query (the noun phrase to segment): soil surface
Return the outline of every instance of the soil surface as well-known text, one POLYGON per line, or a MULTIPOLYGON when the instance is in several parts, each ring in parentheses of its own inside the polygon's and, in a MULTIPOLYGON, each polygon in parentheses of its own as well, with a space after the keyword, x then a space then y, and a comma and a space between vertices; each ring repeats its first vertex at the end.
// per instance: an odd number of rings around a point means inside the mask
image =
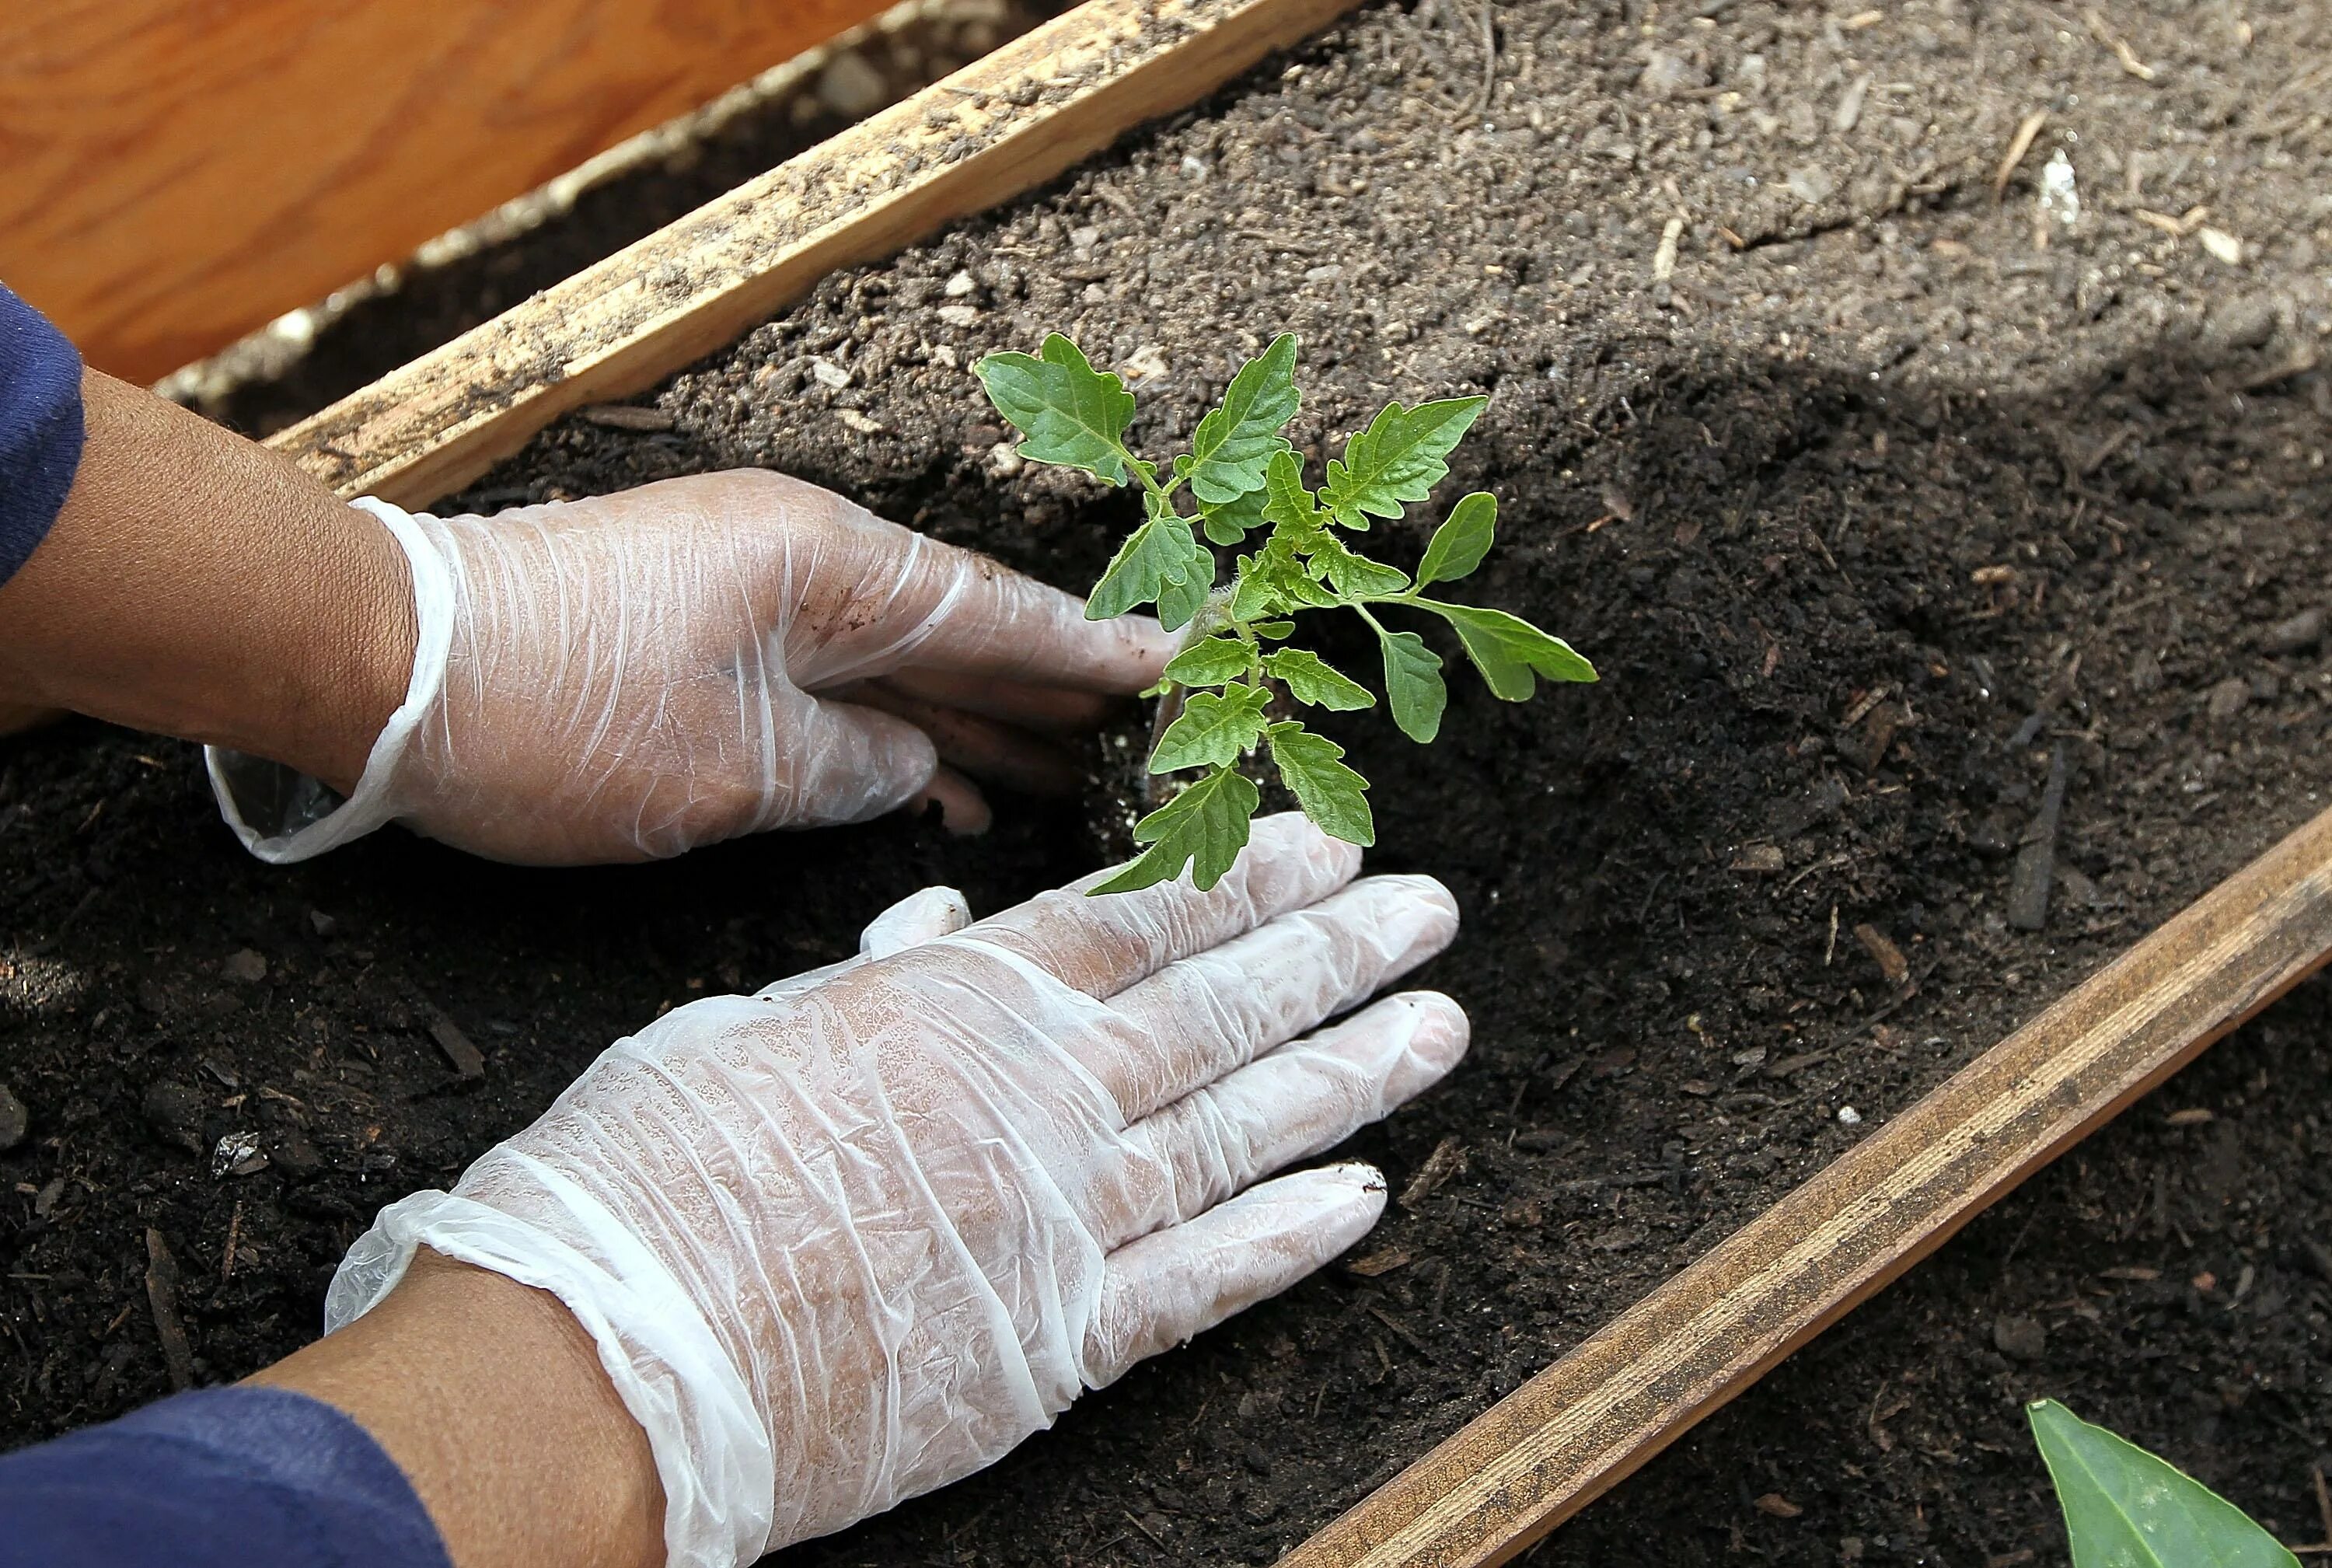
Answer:
MULTIPOLYGON (((989 1473, 796 1554, 803 1563, 1267 1562, 2322 806, 2332 687, 2326 634, 2327 378, 2332 14, 2315 5, 2120 5, 2096 24, 2045 6, 1506 4, 1492 15, 1451 4, 1373 9, 1027 201, 859 271, 655 393, 669 432, 561 425, 463 499, 486 508, 745 462, 783 468, 1073 588, 1088 583, 1133 515, 1125 497, 1014 460, 967 367, 1058 327, 1136 381, 1141 449, 1169 451, 1244 354, 1284 325, 1305 338, 1311 452, 1391 397, 1493 395, 1439 503, 1478 485, 1501 495, 1502 543, 1467 590, 1566 635, 1605 677, 1509 707, 1458 678, 1441 743, 1418 750, 1370 713, 1333 727, 1375 784, 1380 867, 1440 875, 1467 911, 1460 945, 1423 975, 1472 1011, 1475 1052, 1446 1086, 1354 1143, 1403 1190, 1446 1143, 1463 1166, 1398 1204, 1353 1258, 1087 1401, 989 1473), (2012 870, 2057 767, 2067 786, 2044 923, 2011 923, 2012 870), (2061 151, 2081 206, 2068 226, 2038 196, 2061 151), (2049 114, 1994 202, 1995 172, 2029 113, 2049 114)), ((148 1227, 172 1252, 197 1379, 238 1376, 311 1334, 329 1270, 374 1206, 459 1167, 532 1114, 607 1041, 672 1003, 835 958, 888 900, 937 879, 989 910, 1092 863, 1066 814, 1007 805, 990 838, 966 846, 913 823, 724 846, 667 867, 550 874, 491 867, 388 834, 290 872, 246 862, 213 819, 186 749, 84 727, 0 751, 0 1077, 31 1109, 0 1247, 0 1436, 21 1440, 112 1414, 169 1387, 146 1284, 148 1227), (441 1040, 448 1024, 484 1053, 483 1078, 460 1079, 441 1040), (215 1176, 213 1151, 246 1133, 267 1166, 215 1176)), ((2019 1402, 2052 1394, 2198 1472, 2293 1543, 2319 1539, 2308 1468, 2332 1462, 2332 986, 2313 985, 2217 1049, 1547 1542, 1536 1562, 2018 1564, 2064 1557, 2019 1402)), ((1391 559, 1412 559, 1438 510, 1379 534, 1391 559)))

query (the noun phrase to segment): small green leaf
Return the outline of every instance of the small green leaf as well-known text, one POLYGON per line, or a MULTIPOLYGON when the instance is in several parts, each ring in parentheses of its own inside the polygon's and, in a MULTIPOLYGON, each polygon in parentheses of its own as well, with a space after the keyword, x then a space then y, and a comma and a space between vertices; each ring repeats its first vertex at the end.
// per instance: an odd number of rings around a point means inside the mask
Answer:
POLYGON ((1192 454, 1184 473, 1200 503, 1224 503, 1263 487, 1266 464, 1287 445, 1278 432, 1297 411, 1301 400, 1293 378, 1298 344, 1293 334, 1282 334, 1235 375, 1219 406, 1202 418, 1194 435, 1192 454))
POLYGON ((1160 623, 1167 630, 1179 630, 1190 624, 1205 603, 1213 587, 1218 564, 1212 551, 1204 544, 1194 540, 1181 576, 1170 578, 1156 595, 1160 623))
POLYGON ((1419 586, 1464 578, 1477 569, 1494 541, 1496 512, 1496 499, 1487 492, 1476 492, 1463 498, 1436 531, 1429 544, 1416 578, 1419 586))
POLYGON ((1201 779, 1141 820, 1133 830, 1135 841, 1151 846, 1114 877, 1091 889, 1093 894, 1132 892, 1175 878, 1186 865, 1193 866, 1193 884, 1200 892, 1212 889, 1234 863, 1248 839, 1250 820, 1261 800, 1257 785, 1233 769, 1223 768, 1201 779))
POLYGON ((1247 673, 1254 656, 1247 645, 1235 636, 1214 636, 1199 640, 1178 653, 1166 665, 1163 673, 1169 681, 1192 687, 1218 687, 1247 673))
POLYGON ((1266 656, 1262 662, 1266 674, 1282 681, 1297 702, 1334 711, 1351 711, 1372 707, 1375 698, 1367 689, 1342 674, 1312 651, 1299 648, 1285 648, 1266 656))
POLYGON ((1188 698, 1183 710, 1161 736, 1148 766, 1151 773, 1157 774, 1199 767, 1233 764, 1263 738, 1269 693, 1257 686, 1233 684, 1219 693, 1196 692, 1188 698))
POLYGON ((1119 617, 1138 606, 1156 599, 1168 584, 1190 572, 1197 547, 1187 521, 1170 514, 1152 517, 1127 538, 1094 588, 1086 606, 1085 617, 1096 620, 1119 617))
POLYGON ((1219 546, 1229 547, 1240 544, 1250 531, 1264 525, 1263 514, 1264 494, 1259 487, 1219 505, 1199 499, 1199 508, 1206 537, 1219 546))
POLYGON ((1295 628, 1295 622, 1285 619, 1251 622, 1247 629, 1259 638, 1276 640, 1284 639, 1291 635, 1295 628))
POLYGON ((1447 703, 1447 686, 1441 673, 1442 661, 1415 632, 1387 632, 1380 628, 1389 707, 1397 724, 1413 741, 1429 744, 1436 739, 1447 703))
POLYGON ((2055 1484, 2067 1526, 2074 1568, 2299 1568, 2297 1558, 2237 1508, 2168 1464, 2100 1427, 2084 1422, 2055 1401, 2043 1400, 2026 1407, 2035 1439, 2055 1484))
POLYGON ((1017 451, 1027 460, 1083 469, 1116 486, 1127 479, 1123 435, 1133 414, 1136 402, 1115 374, 1095 371, 1073 341, 1056 332, 1047 337, 1037 357, 1014 352, 989 354, 974 367, 993 405, 1025 437, 1017 451))
POLYGON ((1310 567, 1314 575, 1329 582, 1343 597, 1365 598, 1398 593, 1409 586, 1409 578, 1399 569, 1355 553, 1337 537, 1322 530, 1317 535, 1310 557, 1310 567))
POLYGON ((1341 761, 1344 749, 1295 721, 1271 724, 1268 733, 1271 754, 1281 777, 1308 817, 1331 836, 1364 847, 1374 844, 1372 816, 1364 795, 1368 785, 1362 776, 1341 761))
POLYGON ((1488 402, 1485 397, 1431 401, 1408 409, 1396 401, 1379 413, 1368 428, 1349 437, 1343 460, 1330 459, 1320 499, 1342 526, 1361 531, 1370 528, 1369 516, 1397 519, 1409 502, 1425 500, 1448 469, 1445 460, 1488 402))
POLYGON ((1522 702, 1534 694, 1537 674, 1556 681, 1591 682, 1598 678, 1592 665, 1562 640, 1503 610, 1419 599, 1419 607, 1432 610, 1452 622, 1468 655, 1494 694, 1506 701, 1522 702))

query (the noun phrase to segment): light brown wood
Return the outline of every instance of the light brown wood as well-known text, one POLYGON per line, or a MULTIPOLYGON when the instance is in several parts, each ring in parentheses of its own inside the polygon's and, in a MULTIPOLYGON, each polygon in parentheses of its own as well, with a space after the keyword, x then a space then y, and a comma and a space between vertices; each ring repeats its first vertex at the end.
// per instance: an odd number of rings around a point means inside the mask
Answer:
POLYGON ((0 278, 57 321, 94 365, 132 380, 149 381, 483 214, 638 131, 683 111, 875 14, 880 0, 16 0, 0 6, 0 278))
POLYGON ((406 506, 424 505, 475 477, 566 410, 640 389, 723 344, 802 294, 836 267, 884 255, 951 221, 1034 187, 1145 120, 1185 106, 1268 53, 1319 29, 1356 0, 1092 0, 1061 17, 274 437, 271 443, 347 495, 371 493, 406 506))
POLYGON ((1935 1248, 1984 1209, 2332 957, 2332 812, 2325 812, 2184 912, 1706 1255, 1285 1557, 1281 1568, 1445 1568, 1504 1563, 1620 1480, 1779 1362, 1935 1248))

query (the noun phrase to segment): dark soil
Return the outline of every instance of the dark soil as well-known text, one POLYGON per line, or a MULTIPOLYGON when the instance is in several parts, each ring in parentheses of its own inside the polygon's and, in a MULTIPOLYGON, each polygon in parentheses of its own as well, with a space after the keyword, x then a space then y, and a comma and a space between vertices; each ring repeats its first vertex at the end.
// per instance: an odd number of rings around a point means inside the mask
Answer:
MULTIPOLYGON (((1853 16, 1751 3, 1665 9, 1507 0, 1486 111, 1478 13, 1378 8, 1028 201, 859 272, 655 393, 675 428, 646 436, 572 421, 481 483, 467 504, 588 493, 731 463, 779 466, 1072 587, 1088 582, 1130 517, 1124 499, 1011 459, 965 368, 1057 326, 1140 377, 1146 447, 1184 435, 1238 356, 1285 324, 1305 336, 1311 394, 1296 434, 1314 448, 1391 396, 1494 395, 1450 484, 1500 493, 1504 541, 1468 591, 1563 632, 1605 675, 1513 708, 1459 681, 1442 743, 1419 751, 1368 714, 1336 728, 1376 785, 1381 866, 1442 875, 1467 913, 1461 944, 1426 975, 1473 1012, 1475 1054, 1447 1086, 1355 1143, 1401 1187, 1441 1143, 1458 1141, 1464 1173, 1386 1219, 1363 1255, 1124 1380, 987 1474, 798 1554, 830 1563, 1268 1561, 2320 807, 2332 687, 2322 622, 2332 388, 2312 363, 2327 330, 2327 14, 2315 5, 2113 8, 2150 82, 2053 9, 1909 4, 1853 16), (2071 779, 2045 927, 2007 923, 2011 864, 2060 751, 2071 779), (2060 147, 2078 170, 2084 215, 2035 248, 2035 182, 2060 147), (2245 248, 2233 267, 2135 216, 2198 207, 2245 248), (1996 206, 1992 173, 2021 117, 2052 115, 1996 206)), ((534 1112, 603 1045, 668 1004, 835 957, 889 898, 946 879, 985 910, 1085 867, 1081 845, 1031 807, 969 846, 913 824, 724 846, 667 867, 548 875, 488 866, 388 835, 289 873, 244 862, 210 815, 184 749, 85 729, 14 743, 1 779, 0 1075, 33 1110, 6 1230, 5 1435, 22 1439, 113 1413, 168 1386, 142 1283, 149 1224, 175 1251, 200 1376, 237 1376, 310 1334, 330 1267, 376 1204, 457 1169, 534 1112), (440 1009, 486 1053, 484 1080, 463 1084, 430 1033, 440 1009), (255 1175, 214 1178, 207 1151, 246 1130, 273 1160, 255 1175)), ((1540 1561, 2011 1563, 2063 1558, 2019 1401, 2054 1394, 2201 1473, 2294 1542, 2317 1538, 2308 1466, 2332 1463, 2332 988, 2313 986, 2215 1051, 1551 1540, 1540 1561)), ((1394 559, 1421 546, 1425 517, 1379 536, 1394 559)))

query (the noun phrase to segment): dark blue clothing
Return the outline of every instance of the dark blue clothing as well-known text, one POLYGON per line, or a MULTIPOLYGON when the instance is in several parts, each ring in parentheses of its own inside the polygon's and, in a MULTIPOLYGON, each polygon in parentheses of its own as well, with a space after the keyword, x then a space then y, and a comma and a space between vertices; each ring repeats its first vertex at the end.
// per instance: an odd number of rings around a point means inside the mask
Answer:
POLYGON ((79 466, 84 436, 81 360, 72 345, 45 320, 5 287, 0 285, 0 583, 5 583, 41 542, 62 505, 79 466))
POLYGON ((437 1532, 406 1479, 374 1440, 348 1415, 304 1395, 280 1389, 234 1387, 184 1393, 106 1424, 0 1458, 0 1568, 452 1568, 437 1532))

